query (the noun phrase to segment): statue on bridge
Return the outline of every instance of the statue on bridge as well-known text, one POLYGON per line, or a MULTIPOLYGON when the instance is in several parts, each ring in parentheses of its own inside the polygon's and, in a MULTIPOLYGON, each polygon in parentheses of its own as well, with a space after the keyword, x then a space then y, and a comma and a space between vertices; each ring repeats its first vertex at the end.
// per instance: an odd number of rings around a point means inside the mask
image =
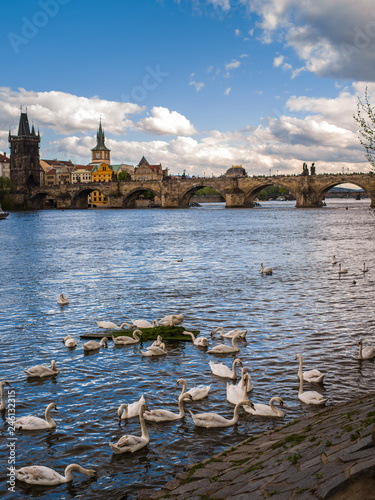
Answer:
POLYGON ((316 172, 315 163, 312 163, 311 166, 310 170, 311 174, 312 175, 316 175, 316 172))
POLYGON ((307 176, 309 175, 309 171, 308 168, 307 163, 303 163, 303 168, 302 175, 307 176))

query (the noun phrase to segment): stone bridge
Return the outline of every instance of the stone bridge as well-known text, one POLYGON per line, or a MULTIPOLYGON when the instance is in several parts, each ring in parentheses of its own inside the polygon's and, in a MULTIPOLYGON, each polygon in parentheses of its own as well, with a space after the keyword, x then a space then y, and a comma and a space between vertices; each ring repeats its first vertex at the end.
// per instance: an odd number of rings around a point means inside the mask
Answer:
POLYGON ((347 174, 294 175, 258 176, 243 178, 233 178, 225 177, 174 179, 168 177, 160 181, 141 181, 69 184, 63 185, 37 187, 25 192, 15 192, 15 205, 36 209, 43 208, 45 198, 52 200, 57 208, 72 209, 88 208, 88 195, 95 190, 100 191, 108 200, 107 208, 134 208, 137 198, 149 190, 160 199, 162 208, 184 208, 189 207, 189 201, 200 188, 211 187, 220 193, 225 200, 227 208, 252 208, 259 192, 265 188, 276 185, 284 187, 296 198, 296 208, 316 208, 322 206, 322 201, 328 191, 335 186, 345 183, 353 184, 363 189, 371 199, 371 207, 375 208, 375 174, 354 173, 347 174))

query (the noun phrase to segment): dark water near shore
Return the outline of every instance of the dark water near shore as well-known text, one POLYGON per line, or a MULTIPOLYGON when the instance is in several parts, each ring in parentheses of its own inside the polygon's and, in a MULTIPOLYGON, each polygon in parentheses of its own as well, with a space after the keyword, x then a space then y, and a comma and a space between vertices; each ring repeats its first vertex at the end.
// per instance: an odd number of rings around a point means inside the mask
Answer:
MULTIPOLYGON (((183 469, 184 464, 196 462, 276 424, 242 413, 238 426, 217 430, 195 429, 190 415, 174 423, 149 423, 150 445, 134 454, 113 455, 108 443, 116 441, 124 434, 141 434, 137 418, 118 425, 117 408, 121 403, 134 401, 143 394, 150 409, 163 407, 177 412, 177 378, 186 378, 189 387, 212 384, 208 399, 185 404, 194 412, 214 411, 230 418, 234 406, 226 401, 226 380, 212 376, 208 363, 210 359, 230 365, 234 356, 212 356, 188 343, 166 346, 171 352, 163 359, 141 358, 139 345, 121 348, 112 346, 92 355, 84 355, 80 335, 100 331, 94 320, 126 321, 132 319, 158 319, 167 314, 182 312, 186 329, 198 329, 206 337, 217 326, 247 328, 249 345, 241 347, 239 356, 251 374, 254 390, 248 395, 253 402, 267 402, 273 396, 281 395, 288 409, 283 422, 317 410, 299 403, 296 352, 302 353, 305 369, 317 368, 326 373, 324 386, 305 385, 305 390, 319 390, 333 405, 375 390, 375 363, 357 361, 357 340, 375 344, 375 242, 375 212, 366 201, 330 200, 325 209, 300 210, 285 202, 264 204, 259 210, 225 210, 222 204, 187 210, 50 211, 14 213, 0 223, 1 250, 0 257, 1 312, 0 317, 1 360, 0 380, 7 379, 16 391, 17 416, 31 415, 43 416, 46 405, 53 401, 58 407, 56 430, 17 434, 15 466, 48 465, 61 473, 70 462, 98 470, 97 481, 77 474, 71 484, 50 488, 33 488, 18 484, 16 495, 7 492, 6 473, 8 425, 1 420, 1 489, 3 498, 133 498, 141 488, 157 488, 183 469), (54 379, 28 381, 22 369, 40 363, 48 364, 54 358, 61 373, 54 379), (79 342, 75 350, 66 349, 60 340, 69 333, 79 342), (61 310, 55 299, 62 292, 69 297, 70 305, 61 310), (339 279, 332 255, 350 271, 339 279), (272 276, 260 275, 260 262, 275 269, 272 276), (361 273, 364 261, 371 271, 361 273)), ((219 336, 210 346, 220 343, 219 336)))

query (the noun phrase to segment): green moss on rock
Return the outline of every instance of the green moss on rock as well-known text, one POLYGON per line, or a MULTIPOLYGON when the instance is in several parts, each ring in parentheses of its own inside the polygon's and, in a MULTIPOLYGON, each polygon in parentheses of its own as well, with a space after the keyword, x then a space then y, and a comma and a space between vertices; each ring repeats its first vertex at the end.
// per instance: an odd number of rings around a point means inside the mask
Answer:
MULTIPOLYGON (((148 328, 141 329, 142 331, 141 341, 152 341, 156 340, 158 335, 162 336, 163 342, 185 341, 190 342, 192 341, 191 336, 182 334, 183 331, 187 331, 185 327, 177 326, 170 327, 158 326, 160 327, 148 328)), ((113 337, 123 336, 127 336, 132 337, 133 332, 138 329, 136 328, 132 329, 116 330, 111 333, 113 337)), ((196 337, 199 333, 199 330, 187 330, 192 332, 196 337)))

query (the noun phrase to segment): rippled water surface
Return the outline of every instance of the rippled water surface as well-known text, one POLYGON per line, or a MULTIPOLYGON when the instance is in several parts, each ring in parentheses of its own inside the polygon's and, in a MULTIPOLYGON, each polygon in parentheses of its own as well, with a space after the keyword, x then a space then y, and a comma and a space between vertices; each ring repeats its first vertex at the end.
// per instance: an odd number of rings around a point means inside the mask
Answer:
MULTIPOLYGON (((108 443, 116 441, 124 434, 141 434, 137 418, 118 425, 117 408, 121 403, 134 401, 143 394, 150 409, 163 407, 177 412, 177 379, 184 377, 190 386, 212 384, 208 399, 185 404, 194 412, 214 411, 230 418, 234 406, 226 401, 226 380, 213 376, 208 365, 210 359, 231 365, 234 356, 213 356, 187 342, 168 346, 170 353, 162 359, 141 358, 140 345, 109 348, 84 356, 80 335, 100 332, 94 320, 109 320, 118 323, 132 319, 157 319, 167 314, 182 312, 186 329, 198 329, 206 337, 216 326, 247 328, 249 344, 240 346, 240 357, 250 372, 255 389, 248 395, 253 402, 267 402, 273 396, 281 395, 287 408, 284 422, 317 410, 297 400, 298 386, 296 352, 302 353, 305 369, 317 368, 326 373, 324 385, 304 388, 321 391, 330 406, 375 389, 374 362, 357 360, 357 340, 375 344, 375 301, 374 214, 367 201, 330 201, 325 209, 296 209, 289 202, 267 203, 254 210, 226 210, 221 204, 186 210, 50 211, 12 213, 6 221, 0 221, 1 248, 0 259, 1 311, 0 315, 1 365, 0 378, 8 380, 16 392, 17 416, 31 415, 43 416, 46 405, 53 401, 58 407, 56 430, 17 433, 16 468, 34 464, 50 466, 61 473, 72 461, 99 471, 97 480, 76 474, 72 483, 50 488, 33 488, 17 484, 17 496, 50 499, 86 498, 134 498, 141 488, 157 488, 183 469, 184 464, 198 461, 276 424, 242 413, 237 426, 218 430, 196 429, 189 414, 183 420, 172 423, 149 423, 150 444, 134 454, 113 455, 108 443), (22 369, 54 358, 61 374, 52 379, 28 380, 22 369), (79 341, 74 350, 66 349, 60 340, 69 333, 79 341), (349 272, 340 278, 332 262, 332 254, 349 272), (62 291, 71 302, 61 310, 55 299, 62 291), (272 276, 260 275, 260 262, 275 269, 272 276), (371 271, 361 273, 364 261, 371 271)), ((2 464, 6 463, 9 432, 4 413, 1 428, 2 464)), ((2 492, 7 490, 4 466, 1 470, 2 492)), ((210 347, 221 342, 219 337, 210 341, 210 347)))

